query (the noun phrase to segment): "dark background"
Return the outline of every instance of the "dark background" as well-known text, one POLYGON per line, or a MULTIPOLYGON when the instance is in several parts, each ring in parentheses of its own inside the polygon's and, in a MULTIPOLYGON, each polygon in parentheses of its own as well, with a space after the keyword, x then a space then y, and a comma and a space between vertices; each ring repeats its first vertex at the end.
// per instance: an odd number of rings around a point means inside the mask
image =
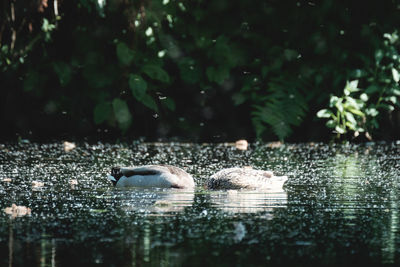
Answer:
MULTIPOLYGON (((128 140, 143 137, 148 141, 159 140, 204 141, 210 142, 231 141, 241 138, 251 140, 330 141, 335 135, 316 114, 320 109, 329 107, 330 95, 341 95, 347 80, 359 79, 359 88, 366 88, 371 84, 376 84, 380 91, 369 94, 370 101, 378 103, 388 86, 398 88, 398 84, 392 82, 390 68, 397 67, 397 43, 388 43, 385 33, 395 33, 399 26, 399 4, 395 1, 242 1, 236 0, 200 1, 107 1, 105 6, 99 6, 98 0, 58 1, 56 14, 53 1, 38 1, 28 4, 21 1, 5 0, 0 2, 0 86, 2 94, 0 105, 1 140, 25 139, 46 141, 52 139, 128 140), (379 51, 390 51, 383 60, 378 59, 379 51)), ((393 112, 381 109, 376 119, 378 126, 368 128, 373 140, 396 140, 400 135, 400 117, 398 96, 394 95, 393 112)), ((353 132, 349 132, 340 138, 357 141, 367 141, 363 134, 354 139, 353 132)))

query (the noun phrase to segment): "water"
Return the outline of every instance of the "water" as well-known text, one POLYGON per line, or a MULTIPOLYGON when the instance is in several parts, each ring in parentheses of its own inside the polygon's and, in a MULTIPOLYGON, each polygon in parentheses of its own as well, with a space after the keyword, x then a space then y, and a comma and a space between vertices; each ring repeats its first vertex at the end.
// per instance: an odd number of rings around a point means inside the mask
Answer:
POLYGON ((248 151, 241 151, 229 144, 200 144, 158 143, 146 144, 141 142, 122 145, 80 143, 71 151, 65 152, 62 143, 46 144, 21 143, 0 145, 0 266, 247 266, 286 265, 307 266, 314 264, 321 266, 349 266, 360 265, 395 266, 400 263, 399 207, 400 187, 400 144, 332 145, 312 144, 273 146, 265 144, 252 144, 248 151), (166 163, 182 167, 194 176, 197 187, 194 191, 151 189, 114 189, 106 178, 113 165, 137 165, 166 163), (272 170, 277 174, 290 176, 284 192, 232 191, 210 191, 205 188, 207 177, 222 168, 234 166, 251 166, 255 168, 272 170), (17 209, 10 211, 13 204, 22 207, 17 209))

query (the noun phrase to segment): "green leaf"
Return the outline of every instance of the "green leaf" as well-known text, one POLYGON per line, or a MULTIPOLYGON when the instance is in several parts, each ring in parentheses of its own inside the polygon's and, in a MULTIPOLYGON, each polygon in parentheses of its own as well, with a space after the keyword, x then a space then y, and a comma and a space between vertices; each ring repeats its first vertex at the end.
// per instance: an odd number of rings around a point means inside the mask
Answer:
POLYGON ((366 114, 370 116, 375 117, 379 114, 379 111, 375 108, 370 108, 366 109, 366 114))
POLYGON ((360 95, 360 99, 365 102, 367 102, 369 98, 367 94, 365 93, 363 93, 360 95))
POLYGON ((379 87, 375 85, 372 85, 368 87, 365 91, 365 93, 369 95, 377 92, 381 90, 380 89, 379 87))
POLYGON ((342 134, 346 133, 346 129, 341 125, 336 125, 335 129, 337 133, 342 134))
POLYGON ((394 68, 392 68, 392 73, 393 79, 396 83, 399 82, 400 78, 399 72, 394 68))
POLYGON ((54 70, 58 76, 61 86, 65 86, 66 85, 70 82, 72 75, 72 70, 70 66, 64 62, 54 62, 53 65, 54 70))
POLYGON ((354 117, 352 113, 347 112, 346 111, 345 116, 347 120, 347 121, 351 123, 351 125, 355 125, 353 127, 354 129, 354 127, 357 123, 355 118, 354 117))
POLYGON ((354 114, 359 116, 364 117, 365 115, 361 110, 353 108, 349 107, 351 108, 348 108, 348 112, 349 111, 354 114))
POLYGON ((112 107, 111 103, 105 102, 101 102, 97 104, 94 109, 94 120, 95 124, 100 124, 102 123, 109 118, 112 113, 112 107))
POLYGON ((338 103, 337 101, 335 105, 335 106, 339 111, 339 112, 343 113, 344 109, 342 99, 339 99, 338 103))
POLYGON ((400 90, 396 88, 392 88, 391 93, 395 95, 400 96, 400 90))
POLYGON ((128 83, 131 90, 133 96, 139 101, 141 101, 146 94, 147 87, 147 83, 146 82, 142 77, 138 75, 130 74, 128 83))
POLYGON ((171 98, 166 98, 162 100, 161 103, 169 109, 169 110, 174 111, 175 111, 176 107, 175 101, 171 98))
POLYGON ((378 50, 375 52, 375 56, 376 64, 379 65, 384 56, 384 54, 382 50, 378 50))
POLYGON ((190 58, 183 58, 178 64, 179 70, 180 68, 180 73, 181 79, 185 82, 189 84, 195 84, 199 82, 201 78, 201 73, 202 73, 198 66, 194 60, 190 58))
MULTIPOLYGON (((330 100, 329 106, 331 107, 335 107, 337 103, 339 100, 340 99, 336 96, 332 96, 331 95, 330 100)), ((342 101, 341 99, 340 101, 342 101)))
POLYGON ((237 106, 243 104, 246 100, 246 96, 244 94, 240 93, 235 93, 234 95, 233 93, 232 99, 235 106, 237 106))
POLYGON ((384 100, 390 102, 394 104, 396 104, 398 100, 397 99, 395 96, 387 96, 389 97, 384 97, 384 100))
POLYGON ((318 110, 317 117, 322 118, 329 118, 334 114, 329 110, 327 109, 323 109, 319 111, 318 110))
POLYGON ((128 47, 126 43, 122 42, 118 42, 117 46, 116 47, 116 52, 119 62, 123 64, 124 65, 130 65, 134 58, 134 52, 128 47))
POLYGON ((351 93, 359 91, 358 87, 357 89, 358 84, 358 80, 354 80, 350 82, 347 82, 345 87, 344 90, 345 95, 347 95, 347 97, 351 93))
POLYGON ((217 84, 222 84, 228 77, 229 79, 229 69, 220 67, 216 68, 212 66, 206 69, 206 74, 209 81, 219 83, 217 84))
POLYGON ((169 83, 170 79, 170 78, 167 72, 159 66, 158 65, 148 64, 149 65, 145 65, 142 70, 145 74, 151 78, 151 79, 158 80, 165 83, 169 83))
POLYGON ((119 98, 115 98, 112 103, 113 111, 119 126, 121 130, 125 131, 130 127, 132 120, 131 114, 128 107, 127 102, 119 98))
POLYGON ((27 73, 26 79, 25 77, 24 81, 23 86, 25 92, 32 91, 40 84, 40 75, 38 72, 31 70, 27 73))
POLYGON ((329 128, 335 128, 337 124, 338 123, 334 120, 329 120, 326 122, 326 126, 329 128))
POLYGON ((378 108, 382 108, 389 111, 393 111, 395 108, 395 107, 389 104, 381 103, 376 107, 378 108))
POLYGON ((141 101, 145 106, 157 112, 158 111, 158 107, 155 101, 151 96, 146 94, 146 96, 145 94, 141 101))

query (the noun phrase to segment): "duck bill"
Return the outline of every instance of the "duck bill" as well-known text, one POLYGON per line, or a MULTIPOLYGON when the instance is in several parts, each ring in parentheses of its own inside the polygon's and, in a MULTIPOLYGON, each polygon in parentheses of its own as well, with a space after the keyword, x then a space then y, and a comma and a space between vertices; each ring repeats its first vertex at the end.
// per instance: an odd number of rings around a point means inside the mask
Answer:
POLYGON ((114 177, 115 176, 109 175, 108 178, 113 184, 114 185, 116 185, 117 181, 114 177))

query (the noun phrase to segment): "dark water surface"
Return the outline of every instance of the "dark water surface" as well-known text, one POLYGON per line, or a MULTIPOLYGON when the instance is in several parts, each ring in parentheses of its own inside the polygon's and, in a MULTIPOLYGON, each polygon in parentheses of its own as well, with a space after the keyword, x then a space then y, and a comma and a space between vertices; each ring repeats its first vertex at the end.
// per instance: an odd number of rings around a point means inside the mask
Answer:
POLYGON ((183 144, 176 143, 158 144, 135 143, 122 145, 80 143, 73 151, 65 152, 61 143, 49 144, 0 144, 0 266, 261 266, 274 265, 319 266, 400 265, 399 205, 400 191, 400 142, 387 144, 344 145, 303 144, 274 147, 262 144, 252 144, 246 152, 229 145, 183 144), (179 165, 193 175, 197 186, 194 192, 177 190, 145 189, 134 188, 122 190, 113 188, 106 178, 112 165, 161 164, 179 165), (255 168, 272 170, 277 174, 289 176, 285 192, 229 191, 210 191, 204 188, 208 177, 223 167, 251 166, 255 168), (31 209, 21 208, 13 214, 8 208, 13 204, 31 209))

